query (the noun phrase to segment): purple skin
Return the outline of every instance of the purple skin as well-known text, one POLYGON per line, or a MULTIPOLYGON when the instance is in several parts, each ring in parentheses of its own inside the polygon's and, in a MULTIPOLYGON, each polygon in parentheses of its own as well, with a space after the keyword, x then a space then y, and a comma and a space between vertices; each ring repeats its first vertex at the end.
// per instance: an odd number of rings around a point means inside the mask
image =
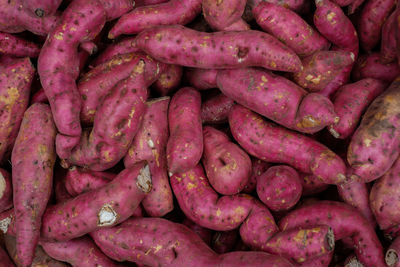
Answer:
POLYGON ((131 0, 98 0, 102 5, 105 10, 106 14, 107 21, 110 21, 118 18, 133 9, 135 5, 135 2, 131 0))
POLYGON ((177 24, 184 25, 192 21, 197 15, 201 13, 201 8, 202 0, 170 0, 168 2, 154 5, 150 5, 136 8, 132 11, 122 16, 113 27, 110 31, 108 36, 111 40, 123 34, 130 35, 139 33, 146 29, 161 25, 175 25, 177 24))
POLYGON ((396 31, 395 28, 397 24, 396 22, 396 18, 400 13, 400 9, 398 8, 390 15, 383 25, 382 30, 381 48, 380 53, 380 59, 382 63, 389 63, 394 62, 397 58, 397 45, 396 34, 392 34, 396 31))
POLYGON ((0 53, 3 54, 19 57, 37 57, 39 54, 40 50, 39 45, 15 36, 11 34, 0 32, 0 53))
POLYGON ((73 148, 78 145, 82 131, 79 117, 81 108, 79 92, 77 88, 76 81, 79 75, 79 67, 78 46, 82 43, 94 40, 101 30, 106 21, 106 15, 103 6, 96 0, 78 0, 72 2, 63 13, 63 15, 56 27, 51 31, 42 48, 38 60, 38 71, 43 88, 51 106, 53 115, 58 131, 56 142, 57 153, 60 158, 65 159, 69 157, 73 148))
POLYGON ((30 12, 32 16, 42 17, 46 16, 53 15, 55 14, 62 1, 63 0, 21 0, 23 8, 30 12))
POLYGON ((259 198, 267 207, 273 211, 280 211, 287 210, 291 208, 296 205, 300 198, 302 194, 302 185, 298 174, 296 170, 289 166, 283 165, 279 165, 268 168, 268 170, 257 178, 257 194, 259 198))
POLYGON ((277 227, 272 216, 266 207, 262 204, 248 195, 242 194, 231 196, 224 196, 220 197, 213 189, 209 183, 200 164, 186 173, 175 174, 171 176, 170 180, 173 191, 178 201, 180 207, 186 216, 193 221, 203 227, 218 231, 228 231, 240 227, 240 234, 244 243, 259 250, 263 250, 265 243, 273 234, 277 232, 277 227))
POLYGON ((373 228, 367 220, 356 209, 345 203, 332 201, 318 201, 318 202, 302 206, 288 213, 279 223, 280 228, 283 232, 288 229, 294 229, 298 227, 308 227, 316 225, 328 225, 333 229, 335 240, 339 240, 347 237, 351 237, 355 246, 355 250, 357 257, 364 266, 373 266, 382 267, 386 266, 384 262, 383 248, 373 228))
POLYGON ((213 235, 213 231, 211 230, 200 226, 189 219, 187 218, 186 217, 182 223, 182 224, 186 226, 194 232, 209 246, 210 246, 212 241, 213 235))
POLYGON ((167 65, 166 70, 162 73, 157 81, 152 85, 152 89, 159 93, 160 96, 165 96, 172 93, 175 89, 177 89, 181 82, 181 80, 183 73, 183 69, 181 66, 177 65, 167 65))
POLYGON ((257 181, 258 177, 264 173, 270 166, 270 164, 257 158, 251 157, 252 165, 252 174, 249 179, 248 183, 247 183, 242 191, 244 193, 249 193, 253 192, 256 188, 257 181))
POLYGON ((327 189, 329 185, 324 183, 314 175, 310 174, 303 173, 299 173, 300 180, 302 184, 302 196, 308 196, 317 194, 327 189))
POLYGON ((385 230, 397 226, 400 222, 400 209, 399 211, 400 204, 397 197, 400 186, 399 182, 400 180, 399 172, 400 170, 400 161, 398 158, 389 171, 384 174, 380 179, 375 182, 370 193, 369 198, 369 202, 371 206, 372 211, 381 230, 385 230))
POLYGON ((207 0, 203 0, 202 3, 202 13, 204 18, 211 27, 217 31, 221 31, 228 30, 234 31, 249 30, 250 26, 242 19, 242 15, 245 9, 246 4, 247 0, 227 0, 221 1, 207 0))
POLYGON ((354 0, 348 7, 348 14, 351 15, 363 4, 365 0, 354 0))
POLYGON ((240 104, 288 128, 307 133, 314 133, 335 122, 337 119, 333 109, 333 104, 327 98, 317 94, 309 94, 303 89, 291 81, 285 78, 264 70, 253 68, 241 68, 243 69, 223 70, 218 71, 217 82, 219 88, 223 94, 240 104))
POLYGON ((39 103, 41 103, 48 104, 48 100, 45 94, 43 89, 41 88, 36 93, 35 92, 31 98, 30 103, 30 104, 39 103))
POLYGON ((150 5, 154 5, 167 2, 169 0, 139 0, 135 1, 135 7, 138 7, 150 5))
POLYGON ((147 103, 147 109, 144 115, 141 126, 132 143, 124 159, 124 163, 125 167, 129 167, 138 162, 147 160, 152 178, 152 190, 143 201, 142 204, 148 215, 154 217, 159 217, 163 216, 174 209, 172 191, 169 182, 166 155, 166 147, 169 135, 168 128, 168 108, 170 101, 170 97, 163 97, 161 98, 153 99, 147 103))
POLYGON ((342 70, 344 68, 354 63, 355 57, 354 53, 345 51, 318 51, 312 55, 304 58, 302 62, 304 67, 301 71, 294 74, 293 78, 296 83, 312 92, 318 92, 324 89, 342 70))
POLYGON ((56 203, 60 203, 73 197, 67 190, 65 186, 65 178, 63 178, 61 179, 56 177, 54 180, 55 185, 54 188, 54 193, 56 201, 56 203))
POLYGON ((279 255, 298 263, 302 263, 328 254, 334 250, 335 244, 334 234, 329 226, 325 225, 314 225, 310 227, 291 228, 278 233, 268 240, 265 251, 272 254, 279 255))
POLYGON ((12 196, 13 191, 12 184, 12 180, 10 174, 5 170, 1 168, 0 169, 0 212, 2 212, 8 209, 10 209, 13 205, 13 194, 12 196))
POLYGON ((262 2, 253 9, 253 14, 258 25, 265 31, 273 35, 289 47, 301 57, 309 56, 320 50, 326 50, 329 48, 330 44, 319 32, 314 29, 304 20, 297 14, 286 7, 266 2, 262 2))
POLYGON ((135 37, 127 37, 115 43, 109 45, 92 61, 90 63, 91 66, 95 67, 106 62, 110 60, 114 57, 118 55, 121 55, 131 53, 139 52, 139 51, 135 46, 135 37))
POLYGON ((203 102, 201 108, 201 116, 203 124, 218 124, 227 122, 229 113, 234 104, 234 101, 228 97, 222 94, 219 94, 203 102))
POLYGON ((238 32, 215 32, 211 33, 199 32, 180 25, 154 27, 145 30, 138 35, 136 39, 136 46, 151 56, 164 63, 181 65, 186 67, 190 67, 208 69, 217 69, 238 68, 252 66, 256 66, 279 71, 295 72, 300 71, 302 65, 298 56, 290 49, 269 34, 253 30, 238 32))
POLYGON ((217 76, 218 70, 212 69, 187 68, 185 74, 185 76, 191 86, 198 90, 204 90, 214 88, 218 87, 217 86, 217 76))
MULTIPOLYGON (((285 7, 296 12, 297 13, 301 13, 305 11, 305 7, 307 4, 307 0, 267 0, 268 3, 284 6, 285 7)), ((264 1, 265 0, 249 0, 248 2, 248 6, 249 4, 251 8, 253 8, 257 7, 260 3, 264 1)))
POLYGON ((34 104, 25 111, 19 132, 11 156, 12 170, 13 200, 16 219, 15 223, 17 244, 17 255, 23 265, 26 266, 31 265, 34 255, 35 248, 39 240, 40 230, 42 224, 41 218, 45 210, 52 191, 53 169, 56 158, 55 147, 56 129, 49 106, 44 104, 34 104))
POLYGON ((400 265, 400 260, 399 262, 400 256, 400 238, 396 238, 391 244, 387 250, 386 252, 385 259, 387 266, 392 267, 399 267, 400 265))
POLYGON ((235 230, 227 231, 222 231, 216 232, 213 236, 211 246, 214 251, 219 254, 221 254, 229 252, 233 250, 235 246, 236 242, 238 238, 238 232, 235 228, 235 230))
POLYGON ((0 248, 0 258, 1 266, 7 267, 11 267, 15 266, 15 265, 8 255, 6 251, 1 247, 0 248))
MULTIPOLYGON (((330 251, 330 252, 319 257, 312 259, 311 259, 300 264, 299 265, 299 266, 304 267, 328 267, 331 262, 333 257, 334 251, 330 251)), ((357 266, 360 267, 362 266, 357 266)))
POLYGON ((12 151, 24 113, 28 106, 32 81, 34 78, 35 70, 29 58, 23 58, 17 59, 11 57, 9 62, 0 62, 0 133, 0 162, 5 162, 9 157, 12 151))
MULTIPOLYGON (((332 2, 341 7, 346 6, 347 6, 353 2, 355 1, 353 0, 332 0, 332 2)), ((326 0, 322 0, 324 1, 326 0)))
POLYGON ((369 0, 363 7, 359 16, 358 23, 358 30, 360 41, 360 45, 365 51, 369 52, 379 43, 381 36, 382 27, 385 21, 395 6, 397 1, 395 0, 369 0))
POLYGON ((148 167, 142 162, 128 169, 123 170, 115 179, 106 185, 97 189, 81 194, 76 197, 59 204, 49 206, 43 216, 42 221, 41 237, 43 241, 52 242, 66 241, 86 234, 101 228, 115 225, 129 218, 135 211, 145 196, 151 189, 151 179, 148 167))
POLYGON ((183 87, 172 97, 169 107, 168 116, 170 135, 167 145, 166 151, 167 155, 168 169, 170 173, 183 172, 190 170, 200 161, 203 153, 203 137, 201 119, 201 98, 200 93, 190 87, 183 87))
POLYGON ((372 53, 368 55, 360 55, 357 60, 354 66, 352 73, 353 80, 360 80, 364 78, 372 78, 384 81, 390 83, 396 79, 396 77, 400 75, 400 66, 395 62, 385 64, 380 62, 381 56, 379 53, 372 53))
POLYGON ((62 242, 41 242, 41 245, 47 254, 51 257, 57 260, 69 263, 73 266, 80 266, 85 267, 98 266, 117 267, 118 265, 105 255, 96 245, 91 238, 86 236, 79 238, 62 242))
POLYGON ((209 266, 232 267, 248 267, 252 266, 269 267, 273 266, 286 267, 293 267, 294 265, 284 258, 263 252, 233 252, 220 255, 216 254, 212 249, 205 244, 198 235, 182 224, 175 223, 161 218, 137 218, 130 219, 118 226, 111 228, 105 228, 95 232, 91 233, 91 236, 104 253, 114 260, 135 262, 149 266, 192 266, 205 267, 209 266))
POLYGON ((289 130, 270 122, 265 121, 262 117, 251 111, 239 105, 235 105, 232 109, 229 118, 230 128, 233 136, 240 146, 246 150, 249 154, 267 162, 282 163, 287 164, 305 173, 311 173, 318 177, 322 182, 329 184, 339 184, 346 181, 346 167, 342 159, 328 148, 309 137, 289 130))
POLYGON ((342 139, 346 139, 353 134, 358 124, 363 113, 373 100, 387 88, 386 83, 382 82, 382 81, 370 78, 366 78, 355 83, 345 85, 340 88, 335 95, 333 101, 336 113, 340 118, 339 122, 330 126, 329 130, 334 137, 342 139))
POLYGON ((371 103, 363 116, 359 126, 353 135, 347 151, 347 160, 350 166, 348 174, 352 180, 366 183, 379 178, 387 171, 388 171, 398 157, 400 149, 400 78, 394 81, 390 86, 371 103))
POLYGON ((250 178, 252 171, 251 161, 246 152, 242 150, 239 146, 233 143, 226 134, 210 126, 206 126, 203 128, 204 150, 202 160, 208 179, 214 190, 223 195, 233 195, 242 191, 250 178))

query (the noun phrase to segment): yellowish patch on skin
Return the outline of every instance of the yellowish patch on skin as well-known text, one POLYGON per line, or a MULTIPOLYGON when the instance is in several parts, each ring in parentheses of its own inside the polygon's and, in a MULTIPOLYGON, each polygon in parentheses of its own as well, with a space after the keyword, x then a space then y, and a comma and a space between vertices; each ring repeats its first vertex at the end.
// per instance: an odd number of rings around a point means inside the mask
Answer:
POLYGON ((55 40, 56 39, 59 40, 63 40, 63 34, 64 33, 60 32, 54 35, 55 40))
POLYGON ((187 189, 190 190, 197 187, 198 186, 192 183, 188 183, 187 185, 187 189))
POLYGON ((204 41, 204 42, 200 44, 200 47, 202 47, 206 48, 207 46, 207 42, 204 41))
POLYGON ((41 155, 45 155, 47 152, 47 147, 45 145, 41 144, 39 144, 38 148, 40 156, 41 155))
POLYGON ((134 115, 135 111, 135 107, 133 107, 129 115, 130 120, 129 118, 128 122, 128 126, 130 129, 131 125, 131 121, 134 115))
POLYGON ((110 156, 110 152, 106 150, 105 152, 104 150, 103 156, 106 162, 110 162, 114 159, 110 156))
POLYGON ((335 23, 337 22, 332 20, 334 19, 336 15, 334 12, 330 12, 327 14, 327 18, 330 23, 331 21, 331 24, 337 24, 335 23))
POLYGON ((261 80, 264 82, 268 82, 268 79, 263 75, 262 74, 261 80))
POLYGON ((154 150, 153 148, 152 153, 155 159, 157 167, 161 166, 160 165, 159 160, 159 154, 157 150, 155 148, 154 150))
POLYGON ((77 29, 75 27, 71 27, 70 30, 72 32, 76 31, 77 29))
POLYGON ((220 209, 218 208, 216 212, 216 216, 219 217, 221 214, 222 213, 220 209))
POLYGON ((273 61, 271 61, 270 66, 274 68, 278 67, 277 66, 275 62, 273 61))
POLYGON ((371 145, 372 141, 373 140, 366 138, 368 139, 364 139, 363 141, 366 147, 369 147, 371 145))
POLYGON ((89 115, 94 115, 96 112, 96 110, 92 109, 87 112, 89 115))
POLYGON ((154 247, 154 253, 157 253, 161 248, 162 250, 162 245, 156 245, 158 246, 154 247))
POLYGON ((18 89, 15 87, 11 87, 7 89, 7 96, 4 96, 0 95, 0 101, 4 103, 5 105, 9 105, 11 109, 11 106, 17 101, 20 96, 18 89))

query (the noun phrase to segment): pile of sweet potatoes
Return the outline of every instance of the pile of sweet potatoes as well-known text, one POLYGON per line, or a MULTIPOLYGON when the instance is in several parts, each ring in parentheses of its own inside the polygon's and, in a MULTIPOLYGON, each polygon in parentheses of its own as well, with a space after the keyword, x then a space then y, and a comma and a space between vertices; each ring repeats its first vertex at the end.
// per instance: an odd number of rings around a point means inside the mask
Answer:
POLYGON ((363 266, 370 267, 400 266, 400 2, 392 0, 139 0, 0 0, 0 266, 200 266, 280 266, 363 266))

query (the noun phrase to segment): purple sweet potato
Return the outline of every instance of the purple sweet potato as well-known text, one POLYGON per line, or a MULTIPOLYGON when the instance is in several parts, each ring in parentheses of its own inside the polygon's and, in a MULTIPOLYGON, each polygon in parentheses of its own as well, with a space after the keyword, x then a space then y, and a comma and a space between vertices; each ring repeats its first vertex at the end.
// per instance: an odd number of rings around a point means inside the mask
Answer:
POLYGON ((297 55, 290 49, 269 34, 253 30, 238 32, 219 32, 207 33, 195 31, 180 25, 155 27, 145 30, 138 35, 136 39, 136 45, 151 56, 165 63, 183 65, 181 66, 209 69, 216 69, 237 68, 251 66, 263 67, 268 69, 291 72, 296 72, 301 70, 301 62, 297 55))
POLYGON ((336 241, 347 237, 351 237, 354 243, 355 251, 358 259, 366 266, 372 266, 383 267, 385 266, 382 246, 373 228, 367 220, 354 208, 347 204, 333 201, 320 201, 316 203, 304 205, 289 213, 279 222, 280 229, 284 231, 288 229, 294 229, 298 227, 307 227, 324 224, 330 226, 333 230, 336 241))
POLYGON ((243 69, 219 70, 217 77, 217 83, 219 88, 223 94, 240 104, 288 128, 307 133, 314 133, 335 122, 337 119, 333 109, 333 104, 327 98, 317 94, 308 94, 305 90, 283 77, 264 70, 253 68, 241 68, 243 69))
POLYGON ((399 263, 400 255, 400 239, 398 236, 391 244, 387 250, 385 256, 385 261, 388 267, 396 267, 400 266, 400 261, 399 263))
POLYGON ((107 172, 98 172, 82 169, 75 166, 69 168, 65 177, 65 187, 68 192, 71 196, 75 196, 80 194, 94 189, 103 186, 114 179, 116 176, 116 174, 107 172))
POLYGON ((382 32, 381 45, 380 54, 380 58, 382 63, 390 63, 396 60, 397 58, 397 47, 396 32, 395 34, 397 22, 396 24, 396 18, 400 13, 399 14, 400 10, 398 7, 388 18, 384 24, 383 23, 382 32))
POLYGON ((106 13, 107 22, 108 21, 110 21, 120 17, 121 16, 128 12, 132 10, 135 4, 135 2, 131 0, 98 0, 102 5, 106 13))
POLYGON ((215 124, 224 123, 227 121, 230 110, 234 106, 234 101, 228 97, 223 94, 219 94, 215 96, 208 99, 202 103, 201 110, 201 117, 203 123, 215 124))
POLYGON ((168 141, 166 150, 167 154, 168 169, 170 173, 183 172, 191 169, 199 162, 203 153, 203 137, 201 119, 201 97, 199 92, 189 87, 184 87, 174 94, 171 100, 168 113, 168 117, 170 134, 168 141))
POLYGON ((67 190, 65 184, 66 169, 62 168, 61 166, 57 166, 54 177, 54 191, 55 203, 59 203, 69 199, 73 197, 67 190))
POLYGON ((200 226, 189 219, 187 218, 186 217, 182 223, 182 224, 186 226, 194 232, 209 246, 211 245, 211 243, 213 236, 213 231, 211 230, 200 226))
POLYGON ((169 0, 139 0, 135 1, 135 7, 147 6, 148 5, 153 5, 167 2, 169 0))
POLYGON ((348 14, 350 15, 354 13, 364 2, 366 0, 354 0, 348 7, 348 14))
POLYGON ((157 217, 163 216, 173 209, 173 198, 172 191, 169 184, 168 172, 166 156, 166 147, 168 140, 168 106, 170 101, 170 97, 162 97, 147 102, 147 108, 141 127, 133 140, 132 144, 127 153, 124 159, 125 167, 129 167, 137 162, 145 160, 148 164, 152 178, 152 190, 141 203, 149 216, 157 217))
POLYGON ((289 47, 301 57, 309 56, 318 51, 323 50, 327 50, 330 46, 329 42, 314 29, 303 19, 293 11, 283 6, 266 2, 262 2, 253 9, 253 14, 258 25, 265 31, 273 35, 289 47))
POLYGON ((184 25, 192 21, 197 15, 201 13, 201 8, 202 0, 171 0, 167 2, 159 4, 140 7, 136 8, 132 11, 122 16, 113 27, 110 31, 108 36, 111 40, 123 34, 136 34, 141 32, 146 29, 161 25, 172 25, 179 24, 184 25))
POLYGON ((15 266, 14 264, 5 250, 1 247, 0 248, 0 267, 11 267, 15 266))
POLYGON ((288 164, 302 172, 307 173, 312 173, 325 183, 332 184, 339 184, 345 182, 346 178, 346 167, 342 159, 328 148, 311 138, 286 129, 270 122, 265 121, 262 117, 251 111, 239 105, 237 105, 232 108, 229 118, 230 129, 234 138, 249 154, 258 158, 269 162, 282 163, 288 164))
POLYGON ((217 80, 216 82, 218 70, 212 69, 187 68, 185 74, 186 78, 191 86, 192 86, 198 90, 204 90, 214 88, 218 87, 217 86, 217 80))
POLYGON ((209 266, 232 267, 248 267, 253 266, 268 267, 275 266, 284 267, 295 266, 284 258, 263 252, 233 252, 219 255, 214 252, 192 231, 183 225, 159 218, 135 218, 127 221, 118 226, 112 228, 104 229, 91 233, 91 235, 103 252, 111 258, 118 261, 129 261, 152 266, 192 266, 205 267, 209 266))
MULTIPOLYGON (((304 267, 329 267, 330 264, 332 260, 334 253, 334 251, 332 251, 328 253, 321 256, 304 262, 300 264, 299 265, 299 266, 304 267)), ((355 267, 364 267, 362 266, 352 266, 355 267)), ((350 266, 345 266, 348 267, 350 266)))
POLYGON ((159 78, 152 86, 153 89, 158 92, 160 96, 165 96, 169 94, 178 87, 181 81, 183 70, 182 66, 176 65, 167 65, 166 70, 161 74, 159 78))
POLYGON ((79 94, 76 83, 79 73, 79 68, 78 47, 81 43, 93 40, 101 30, 106 21, 106 15, 105 10, 98 0, 78 0, 71 3, 63 13, 62 17, 55 28, 51 31, 43 46, 38 59, 38 71, 43 88, 51 106, 53 115, 58 131, 56 143, 57 154, 63 159, 68 158, 73 148, 78 145, 81 134, 81 126, 79 117, 81 107, 79 94))
POLYGON ((268 170, 257 178, 257 194, 259 198, 267 207, 273 211, 278 211, 287 210, 291 208, 296 205, 300 198, 302 194, 302 184, 300 180, 299 176, 296 170, 289 166, 285 165, 278 165, 269 168, 268 170))
POLYGON ((316 225, 308 228, 292 228, 278 233, 268 240, 265 251, 274 254, 279 255, 296 262, 301 263, 322 256, 331 252, 335 246, 335 241, 332 229, 326 225, 316 225))
POLYGON ((348 147, 347 156, 347 160, 351 168, 348 175, 351 175, 352 180, 357 180, 361 182, 369 182, 378 178, 388 171, 398 157, 400 150, 400 78, 398 78, 381 94, 372 102, 363 116, 360 125, 355 132, 348 147))
POLYGON ((337 5, 342 7, 343 6, 347 6, 353 2, 355 1, 353 0, 332 0, 332 2, 333 2, 337 5))
POLYGON ((248 3, 249 4, 251 8, 255 8, 258 5, 263 2, 267 2, 273 4, 280 5, 294 11, 298 13, 304 13, 307 2, 306 0, 249 0, 248 3))
POLYGON ((109 45, 91 62, 91 66, 95 67, 106 62, 110 60, 114 57, 118 55, 120 55, 137 52, 140 51, 136 48, 135 43, 135 37, 127 37, 115 43, 113 43, 109 45))
POLYGON ((344 139, 352 135, 356 128, 363 113, 370 104, 378 95, 382 93, 386 86, 385 82, 370 78, 366 78, 354 83, 344 85, 335 94, 333 101, 336 113, 340 118, 339 122, 330 126, 329 130, 334 137, 344 139))
POLYGON ((264 173, 270 166, 270 164, 257 158, 251 157, 252 165, 252 173, 247 184, 245 186, 242 192, 245 193, 249 193, 253 192, 256 188, 257 181, 258 177, 264 173))
POLYGON ((315 175, 303 173, 299 173, 300 180, 302 184, 302 196, 308 196, 317 194, 327 189, 328 188, 328 184, 324 183, 317 177, 315 175))
POLYGON ((129 218, 135 211, 145 196, 151 189, 151 179, 148 167, 142 162, 120 172, 116 178, 106 185, 97 189, 81 194, 76 197, 61 203, 48 207, 43 215, 42 222, 41 236, 44 241, 54 242, 55 241, 65 241, 82 236, 97 229, 115 225, 129 218))
POLYGON ((235 245, 238 238, 238 233, 237 229, 233 229, 235 230, 227 231, 221 231, 215 232, 212 238, 211 248, 216 252, 216 253, 221 254, 229 252, 233 250, 235 245))
POLYGON ((67 241, 61 242, 41 242, 42 247, 49 256, 57 260, 69 263, 73 266, 80 266, 85 267, 96 266, 117 267, 117 264, 115 263, 103 253, 89 237, 86 236, 75 239, 67 241))
POLYGON ((193 221, 203 227, 219 231, 226 231, 235 229, 240 227, 240 235, 245 244, 260 250, 264 248, 265 243, 273 234, 277 232, 277 227, 272 216, 266 207, 250 196, 245 194, 240 194, 232 196, 224 196, 220 197, 212 188, 205 175, 202 166, 199 164, 188 172, 173 174, 170 179, 171 186, 181 209, 186 216, 193 221))
POLYGON ((37 103, 41 103, 48 104, 48 100, 46 95, 45 94, 43 89, 42 88, 40 89, 32 95, 30 102, 32 104, 37 103))
POLYGON ((22 0, 22 7, 28 11, 33 16, 42 17, 51 15, 55 14, 62 1, 63 0, 22 0))
POLYGON ((358 24, 358 31, 360 40, 360 44, 363 49, 368 52, 370 51, 379 43, 381 36, 382 27, 385 21, 395 6, 397 0, 369 0, 363 7, 360 14, 358 24))
POLYGON ((20 57, 36 57, 39 55, 40 49, 38 45, 34 43, 15 36, 11 34, 5 33, 0 32, 0 53, 13 56, 20 57))
POLYGON ((147 98, 148 92, 147 87, 155 81, 163 70, 163 64, 158 62, 143 54, 137 54, 134 59, 136 63, 130 76, 116 84, 113 90, 106 95, 97 109, 93 128, 90 133, 88 130, 84 131, 79 146, 74 148, 70 157, 63 162, 64 167, 75 165, 86 167, 95 171, 103 171, 117 164, 125 155, 129 148, 134 137, 138 131, 146 108, 145 102, 147 98))
POLYGON ((202 160, 208 179, 214 190, 223 195, 233 195, 242 191, 250 178, 252 171, 252 166, 250 158, 239 146, 232 142, 226 134, 210 126, 203 127, 204 150, 202 160))
POLYGON ((49 106, 44 104, 34 104, 27 109, 24 115, 18 135, 11 156, 12 168, 13 200, 14 205, 16 221, 15 221, 17 245, 17 255, 23 265, 30 265, 33 259, 34 251, 39 239, 42 215, 44 212, 51 194, 53 175, 53 169, 56 158, 55 147, 56 129, 49 106))
POLYGON ((396 77, 400 75, 400 69, 399 65, 395 62, 387 63, 385 64, 380 62, 381 55, 378 53, 372 53, 369 55, 360 55, 355 64, 352 72, 352 76, 355 81, 365 78, 372 78, 391 83, 396 77))
POLYGON ((0 161, 3 162, 9 157, 19 130, 23 115, 28 105, 31 88, 31 84, 34 76, 35 70, 29 58, 23 58, 19 59, 10 59, 10 62, 0 62, 0 133, 0 161))
POLYGON ((389 171, 388 171, 378 180, 374 184, 371 190, 369 197, 369 202, 373 213, 379 226, 383 230, 388 229, 400 224, 400 209, 399 211, 400 204, 398 201, 398 196, 400 176, 399 177, 400 165, 400 161, 398 158, 389 171))
POLYGON ((13 197, 12 192, 13 194, 12 182, 10 174, 5 170, 1 168, 0 169, 0 212, 2 212, 12 207, 13 205, 13 197))
POLYGON ((202 0, 202 10, 204 18, 211 27, 217 31, 230 30, 240 31, 243 30, 249 30, 250 26, 242 19, 242 15, 245 9, 246 4, 247 0, 225 0, 221 1, 209 0, 202 0))
POLYGON ((312 55, 305 58, 302 61, 304 69, 294 74, 293 78, 296 83, 312 92, 317 92, 322 90, 340 73, 342 69, 354 63, 355 57, 354 53, 350 52, 342 51, 318 51, 312 55))

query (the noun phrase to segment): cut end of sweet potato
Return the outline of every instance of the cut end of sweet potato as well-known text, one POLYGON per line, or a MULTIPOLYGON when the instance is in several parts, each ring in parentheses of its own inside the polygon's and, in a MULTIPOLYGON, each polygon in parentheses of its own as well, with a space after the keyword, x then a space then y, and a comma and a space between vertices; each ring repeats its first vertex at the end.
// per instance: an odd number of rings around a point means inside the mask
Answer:
POLYGON ((104 204, 102 208, 100 210, 98 214, 98 221, 97 225, 102 227, 105 226, 109 226, 113 225, 116 221, 118 217, 118 215, 117 213, 110 204, 104 204))
POLYGON ((0 199, 2 198, 6 188, 6 181, 2 173, 0 171, 0 199))
POLYGON ((329 229, 326 236, 326 241, 328 245, 328 247, 327 245, 329 251, 332 251, 335 247, 335 240, 334 233, 332 229, 333 228, 329 228, 329 229))
POLYGON ((137 178, 137 185, 143 192, 148 193, 151 191, 152 187, 152 183, 151 176, 149 168, 150 167, 146 164, 140 171, 140 172, 137 178))
POLYGON ((12 219, 11 216, 8 217, 2 220, 0 220, 0 231, 1 231, 5 234, 6 234, 8 230, 8 226, 10 225, 12 219))
POLYGON ((399 257, 397 253, 394 249, 389 249, 386 253, 385 257, 385 261, 387 265, 391 267, 392 266, 396 266, 399 260, 399 257))

